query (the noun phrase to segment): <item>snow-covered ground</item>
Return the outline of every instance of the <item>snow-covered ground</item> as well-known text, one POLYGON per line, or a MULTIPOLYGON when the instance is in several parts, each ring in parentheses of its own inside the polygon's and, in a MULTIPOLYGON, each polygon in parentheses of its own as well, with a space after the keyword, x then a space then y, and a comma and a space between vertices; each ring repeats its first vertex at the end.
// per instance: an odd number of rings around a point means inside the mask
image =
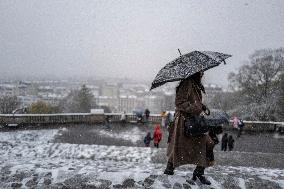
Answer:
POLYGON ((113 138, 127 140, 133 142, 131 143, 135 143, 140 140, 143 140, 143 137, 140 137, 143 135, 141 131, 137 127, 133 127, 132 129, 117 133, 114 133, 107 130, 103 130, 95 129, 92 131, 98 133, 100 135, 107 136, 113 138))
MULTIPOLYGON (((284 188, 284 169, 275 169, 252 167, 215 166, 206 170, 206 174, 212 183, 210 187, 201 185, 197 182, 196 184, 185 182, 191 177, 194 166, 183 166, 176 170, 174 176, 168 176, 161 174, 166 165, 155 162, 154 158, 165 152, 164 149, 137 147, 94 145, 79 144, 57 143, 53 142, 55 137, 62 134, 66 129, 50 129, 48 130, 31 130, 4 132, 0 132, 0 188, 97 188, 177 188, 267 188, 284 188)), ((134 129, 118 135, 108 133, 100 130, 100 134, 104 134, 112 137, 121 138, 134 142, 139 138, 140 134, 134 135, 140 131, 134 129)))

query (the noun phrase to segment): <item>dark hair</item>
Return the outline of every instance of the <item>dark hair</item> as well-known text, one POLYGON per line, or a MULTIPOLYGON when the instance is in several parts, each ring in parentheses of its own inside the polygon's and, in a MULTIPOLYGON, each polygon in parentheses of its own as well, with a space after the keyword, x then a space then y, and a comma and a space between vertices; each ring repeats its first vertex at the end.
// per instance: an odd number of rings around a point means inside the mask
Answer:
POLYGON ((202 83, 202 79, 203 73, 202 72, 198 72, 196 73, 191 76, 190 77, 202 92, 205 93, 205 89, 202 83))
POLYGON ((193 80, 193 81, 203 93, 205 93, 205 89, 201 81, 201 79, 203 75, 201 72, 198 72, 185 79, 180 81, 179 85, 176 87, 176 90, 177 92, 179 87, 182 83, 183 82, 189 79, 193 80))
POLYGON ((190 78, 194 80, 192 81, 195 81, 197 83, 201 83, 201 80, 202 76, 201 72, 198 72, 196 73, 189 77, 190 78))

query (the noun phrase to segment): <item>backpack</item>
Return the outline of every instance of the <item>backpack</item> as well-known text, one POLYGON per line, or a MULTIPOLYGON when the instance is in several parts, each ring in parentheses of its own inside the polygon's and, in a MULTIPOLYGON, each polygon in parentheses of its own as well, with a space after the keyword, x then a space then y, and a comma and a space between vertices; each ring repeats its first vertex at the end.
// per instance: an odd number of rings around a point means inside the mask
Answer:
POLYGON ((238 126, 241 128, 245 126, 243 120, 239 120, 238 126))

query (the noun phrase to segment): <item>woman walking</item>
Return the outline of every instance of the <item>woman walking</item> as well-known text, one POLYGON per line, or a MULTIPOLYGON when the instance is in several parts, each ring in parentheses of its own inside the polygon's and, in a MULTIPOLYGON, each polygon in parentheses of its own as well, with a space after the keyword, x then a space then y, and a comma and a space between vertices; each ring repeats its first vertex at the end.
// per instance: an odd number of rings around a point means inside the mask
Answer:
POLYGON ((150 147, 151 140, 153 140, 152 136, 151 138, 151 134, 149 131, 145 137, 144 136, 144 141, 145 147, 150 147))
POLYGON ((221 150, 223 151, 227 151, 228 141, 228 135, 229 134, 225 133, 222 138, 221 141, 221 150))
POLYGON ((228 145, 229 151, 232 151, 234 147, 234 142, 235 142, 232 135, 230 135, 228 139, 228 145))
POLYGON ((213 151, 214 143, 211 138, 208 134, 203 134, 199 136, 193 136, 189 137, 184 135, 184 122, 185 118, 189 118, 193 116, 198 116, 204 111, 206 111, 206 106, 202 104, 202 92, 205 93, 205 89, 201 82, 203 72, 198 72, 186 79, 181 81, 179 85, 176 89, 176 96, 175 103, 176 107, 175 114, 175 121, 173 126, 169 128, 169 136, 167 153, 168 159, 167 167, 164 172, 165 174, 172 175, 174 174, 174 169, 179 166, 186 164, 192 164, 196 165, 193 175, 192 179, 194 182, 198 178, 202 184, 211 185, 210 181, 204 177, 204 171, 206 167, 213 165, 213 161, 211 157, 207 157, 208 152, 213 151))
POLYGON ((154 129, 153 138, 154 146, 157 148, 159 148, 159 144, 162 138, 162 133, 160 127, 160 126, 161 125, 157 124, 154 129))

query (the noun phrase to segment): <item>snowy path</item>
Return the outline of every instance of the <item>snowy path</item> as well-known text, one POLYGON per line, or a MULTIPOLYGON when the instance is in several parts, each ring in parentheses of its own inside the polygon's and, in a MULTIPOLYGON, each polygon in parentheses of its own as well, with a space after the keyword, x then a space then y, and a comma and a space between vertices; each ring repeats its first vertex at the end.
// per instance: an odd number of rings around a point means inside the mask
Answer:
POLYGON ((15 188, 19 187, 26 188, 132 188, 236 188, 284 188, 284 169, 277 169, 223 166, 215 166, 205 171, 209 179, 212 183, 211 187, 189 184, 185 181, 190 178, 194 167, 192 166, 182 166, 176 171, 174 176, 167 176, 162 174, 165 164, 155 162, 155 157, 160 156, 164 153, 164 149, 158 149, 138 147, 113 146, 58 143, 53 143, 54 136, 60 134, 57 130, 30 130, 32 131, 0 132, 0 177, 0 188, 15 188))

